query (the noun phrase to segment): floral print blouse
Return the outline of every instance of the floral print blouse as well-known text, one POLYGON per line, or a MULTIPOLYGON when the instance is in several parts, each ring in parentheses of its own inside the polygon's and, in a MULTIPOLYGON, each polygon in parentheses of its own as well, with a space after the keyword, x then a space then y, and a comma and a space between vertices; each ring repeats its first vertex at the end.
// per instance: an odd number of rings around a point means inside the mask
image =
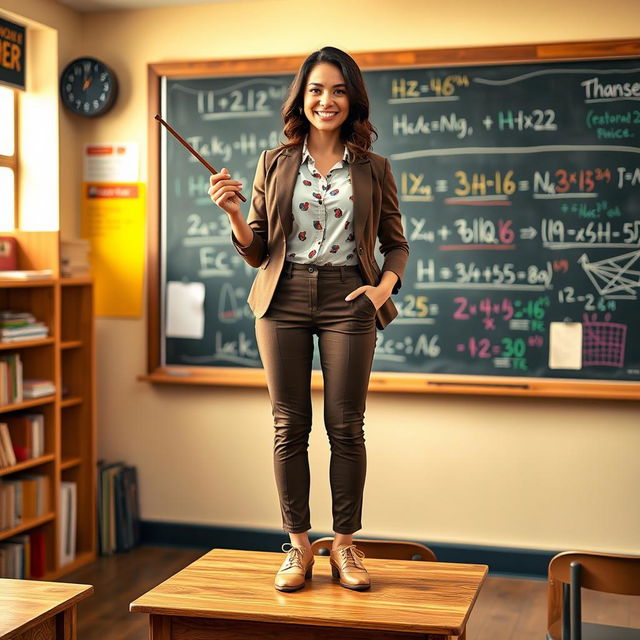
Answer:
POLYGON ((342 157, 329 171, 325 179, 315 167, 315 162, 307 147, 307 137, 304 139, 301 164, 294 189, 292 202, 293 214, 293 223, 291 232, 287 239, 287 260, 296 263, 327 265, 354 265, 358 263, 353 227, 353 198, 348 163, 352 156, 346 146, 342 157))

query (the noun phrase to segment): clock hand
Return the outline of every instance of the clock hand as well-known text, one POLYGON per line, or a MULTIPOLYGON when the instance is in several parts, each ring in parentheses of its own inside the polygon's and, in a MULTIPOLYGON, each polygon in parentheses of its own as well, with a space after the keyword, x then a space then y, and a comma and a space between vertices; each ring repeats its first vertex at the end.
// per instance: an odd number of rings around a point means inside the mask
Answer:
POLYGON ((84 81, 82 89, 83 91, 87 89, 91 84, 93 80, 93 78, 91 77, 89 78, 88 78, 84 81))

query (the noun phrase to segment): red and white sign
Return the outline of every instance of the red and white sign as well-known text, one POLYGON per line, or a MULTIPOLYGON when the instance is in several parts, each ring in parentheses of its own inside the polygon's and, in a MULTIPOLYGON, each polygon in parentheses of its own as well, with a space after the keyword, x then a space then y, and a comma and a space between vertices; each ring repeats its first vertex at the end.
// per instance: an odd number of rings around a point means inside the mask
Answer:
POLYGON ((138 182, 139 178, 138 165, 138 143, 95 143, 85 145, 84 162, 84 182, 100 183, 129 182, 138 182))

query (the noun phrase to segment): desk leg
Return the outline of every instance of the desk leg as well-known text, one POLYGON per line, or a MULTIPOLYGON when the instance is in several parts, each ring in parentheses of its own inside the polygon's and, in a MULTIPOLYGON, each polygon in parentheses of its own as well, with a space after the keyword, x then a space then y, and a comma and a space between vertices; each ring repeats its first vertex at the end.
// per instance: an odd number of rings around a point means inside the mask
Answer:
POLYGON ((56 640, 76 640, 77 634, 77 607, 74 605, 56 615, 56 640))
POLYGON ((170 640, 171 636, 171 616, 156 615, 150 614, 149 631, 149 640, 170 640))

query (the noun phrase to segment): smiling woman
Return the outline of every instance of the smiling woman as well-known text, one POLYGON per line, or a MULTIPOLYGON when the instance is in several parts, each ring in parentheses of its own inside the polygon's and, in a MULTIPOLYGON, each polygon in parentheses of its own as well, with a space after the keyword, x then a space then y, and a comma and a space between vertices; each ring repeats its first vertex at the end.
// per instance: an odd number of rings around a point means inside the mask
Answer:
POLYGON ((302 144, 307 133, 311 135, 310 150, 312 154, 325 145, 315 145, 313 139, 319 134, 318 139, 325 141, 327 132, 339 133, 339 138, 356 159, 364 158, 377 138, 377 132, 369 120, 369 99, 360 69, 350 56, 335 54, 338 50, 331 47, 324 47, 322 56, 315 58, 311 56, 303 63, 290 88, 289 95, 281 110, 284 123, 284 134, 287 140, 283 147, 294 147, 302 144))
POLYGON ((360 69, 350 55, 333 47, 325 47, 306 58, 293 81, 282 110, 286 143, 263 152, 258 162, 250 211, 246 221, 240 211, 238 194, 242 185, 225 170, 211 176, 210 198, 229 215, 234 247, 249 265, 260 268, 247 298, 255 317, 256 340, 265 371, 274 417, 274 465, 284 529, 292 540, 281 548, 288 553, 274 580, 277 591, 298 591, 312 575, 313 561, 308 533, 311 527, 309 505, 310 478, 307 449, 312 419, 310 383, 315 334, 318 340, 324 387, 325 425, 331 447, 330 472, 334 537, 331 553, 332 575, 346 589, 363 590, 370 588, 370 578, 362 562, 363 554, 353 543, 353 533, 361 529, 366 460, 363 425, 369 379, 376 342, 376 327, 384 328, 398 313, 389 296, 399 290, 409 252, 398 207, 397 190, 387 159, 370 150, 377 135, 369 119, 369 101, 360 69), (381 270, 376 263, 374 252, 377 237, 385 260, 381 270))

